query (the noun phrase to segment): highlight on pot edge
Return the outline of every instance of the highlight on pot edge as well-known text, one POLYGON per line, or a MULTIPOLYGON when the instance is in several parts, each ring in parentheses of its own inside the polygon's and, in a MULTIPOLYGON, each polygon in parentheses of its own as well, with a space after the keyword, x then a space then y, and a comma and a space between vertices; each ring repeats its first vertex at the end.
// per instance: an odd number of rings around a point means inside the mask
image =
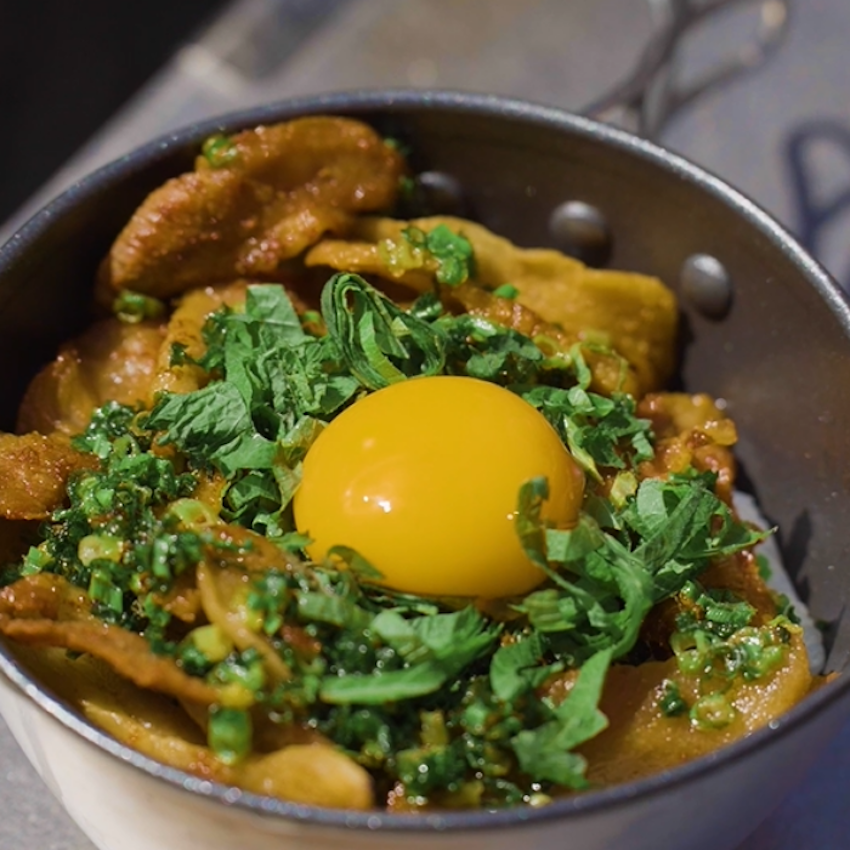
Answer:
POLYGON ((652 774, 714 750, 768 723, 821 684, 794 606, 769 583, 780 567, 757 553, 770 532, 740 519, 735 488, 735 425, 711 397, 662 391, 675 366, 676 298, 658 279, 634 273, 591 269, 552 249, 522 249, 473 222, 449 217, 413 218, 418 192, 398 143, 351 119, 311 117, 206 140, 194 168, 151 193, 119 234, 97 274, 94 302, 101 316, 33 379, 20 406, 16 434, 0 434, 1 632, 42 682, 106 732, 150 757, 204 778, 301 803, 398 811, 544 804, 556 797, 652 774))

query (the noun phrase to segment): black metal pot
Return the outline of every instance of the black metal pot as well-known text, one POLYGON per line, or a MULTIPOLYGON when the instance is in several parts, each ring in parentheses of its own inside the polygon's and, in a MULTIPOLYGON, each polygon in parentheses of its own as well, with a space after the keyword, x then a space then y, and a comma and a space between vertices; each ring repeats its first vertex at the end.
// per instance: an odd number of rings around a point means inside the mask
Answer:
MULTIPOLYGON (((836 284, 773 220, 723 182, 650 143, 590 120, 542 107, 490 97, 440 93, 381 92, 322 97, 276 105, 195 126, 148 145, 83 180, 38 214, 0 252, 0 349, 7 367, 0 378, 0 415, 8 428, 25 382, 57 345, 85 324, 94 270, 114 236, 144 196, 168 177, 189 168, 200 141, 212 133, 318 113, 356 116, 411 145, 414 168, 430 173, 431 203, 452 205, 522 245, 574 247, 618 266, 659 276, 680 294, 685 321, 680 377, 684 386, 723 398, 740 431, 738 454, 745 476, 769 518, 777 523, 787 564, 816 617, 829 623, 828 671, 842 671, 850 659, 850 621, 843 615, 850 586, 850 535, 844 515, 850 480, 850 398, 842 383, 850 371, 850 308, 836 284)), ((147 794, 179 799, 185 815, 249 828, 254 847, 299 847, 315 846, 439 848, 576 847, 588 848, 729 847, 742 838, 774 806, 843 721, 850 706, 850 677, 838 677, 774 724, 713 755, 651 779, 561 801, 542 809, 413 817, 316 810, 229 791, 163 767, 119 745, 65 709, 17 666, 11 653, 0 646, 0 670, 14 687, 0 690, 0 704, 29 715, 45 708, 103 769, 145 784, 147 794)), ((151 824, 169 808, 165 803, 134 824, 144 842, 157 834, 151 824)), ((38 722, 12 725, 31 752, 38 722)), ((127 794, 111 781, 103 794, 127 794)), ((213 836, 194 846, 220 847, 213 836)), ((68 806, 77 819, 91 815, 68 806)))

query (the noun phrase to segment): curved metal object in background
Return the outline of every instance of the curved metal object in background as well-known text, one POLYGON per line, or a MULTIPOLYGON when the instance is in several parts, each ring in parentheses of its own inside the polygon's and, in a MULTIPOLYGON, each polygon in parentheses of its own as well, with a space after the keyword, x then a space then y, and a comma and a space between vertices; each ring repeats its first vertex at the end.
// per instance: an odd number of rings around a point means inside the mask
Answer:
POLYGON ((648 138, 655 138, 672 115, 712 89, 762 65, 781 44, 787 32, 790 13, 790 0, 667 0, 647 0, 661 24, 658 34, 651 40, 629 78, 621 85, 586 107, 584 113, 599 120, 617 124, 648 138), (754 37, 729 54, 722 54, 715 65, 692 82, 682 83, 677 79, 677 66, 689 36, 716 14, 748 7, 757 5, 759 17, 757 30, 754 37))
MULTIPOLYGON (((419 0, 400 5, 388 0, 236 0, 204 31, 182 48, 145 87, 0 229, 0 243, 50 199, 95 168, 121 156, 150 137, 219 114, 288 97, 357 88, 404 84, 483 92, 482 78, 474 73, 489 63, 519 61, 527 89, 518 92, 516 74, 501 77, 502 86, 487 74, 486 93, 533 98, 553 106, 576 110, 653 139, 669 117, 700 95, 761 64, 781 42, 787 26, 789 0, 622 0, 619 16, 598 0, 522 4, 520 0, 468 0, 464 4, 439 5, 441 0, 419 0), (651 32, 629 33, 616 42, 627 57, 617 56, 617 72, 600 81, 589 67, 581 69, 596 85, 572 102, 556 97, 558 75, 568 73, 563 53, 557 62, 553 51, 563 51, 564 41, 544 38, 544 48, 550 52, 550 62, 524 65, 523 51, 482 58, 469 54, 466 62, 444 47, 443 28, 472 27, 475 16, 512 6, 538 16, 538 28, 570 37, 564 22, 588 20, 591 28, 606 20, 609 28, 619 22, 627 29, 642 17, 651 32), (678 79, 679 66, 687 54, 688 41, 718 14, 750 8, 760 13, 761 21, 753 40, 729 55, 721 56, 706 74, 685 86, 678 79), (441 77, 425 84, 397 75, 416 61, 427 56, 441 77), (413 53, 405 40, 395 45, 386 37, 395 25, 419 39, 413 53), (425 32, 410 23, 416 9, 440 24, 425 32), (367 35, 380 43, 384 52, 377 60, 362 45, 367 35), (594 2, 610 11, 596 19, 590 12, 594 2), (298 46, 309 43, 312 49, 299 52, 298 46)), ((600 46, 606 42, 604 29, 591 31, 600 46)), ((495 34, 507 38, 508 25, 494 26, 495 34)))

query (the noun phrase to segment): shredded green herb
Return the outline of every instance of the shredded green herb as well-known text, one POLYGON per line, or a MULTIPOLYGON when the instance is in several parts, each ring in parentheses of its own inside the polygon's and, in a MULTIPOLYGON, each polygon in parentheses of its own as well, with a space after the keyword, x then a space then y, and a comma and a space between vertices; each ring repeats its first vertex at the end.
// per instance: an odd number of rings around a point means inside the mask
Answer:
POLYGON ((379 255, 391 271, 401 273, 410 270, 426 268, 432 270, 438 282, 450 286, 456 286, 463 283, 474 275, 475 266, 473 249, 470 242, 460 234, 455 233, 443 223, 427 232, 413 225, 402 230, 402 240, 385 240, 379 246, 379 255))
POLYGON ((678 616, 671 642, 679 667, 683 672, 723 682, 739 677, 746 681, 758 679, 770 674, 784 663, 791 637, 789 629, 791 622, 781 614, 763 626, 752 625, 756 609, 727 590, 704 590, 697 583, 690 581, 683 586, 680 596, 688 607, 678 616))
MULTIPOLYGON (((208 715, 208 743, 224 762, 236 763, 251 751, 254 706, 281 723, 297 722, 324 733, 372 773, 380 791, 401 787, 411 801, 488 807, 546 801, 557 787, 586 788, 586 763, 576 749, 607 727, 598 703, 609 665, 629 659, 650 608, 673 595, 687 602, 672 643, 681 670, 700 676, 758 678, 779 665, 789 635, 782 618, 754 629, 749 605, 694 583, 712 561, 752 546, 765 536, 735 521, 728 507, 716 496, 714 475, 694 472, 637 482, 635 464, 652 456, 653 434, 626 393, 605 397, 590 391, 590 372, 578 346, 553 358, 550 346, 479 317, 450 314, 433 291, 404 311, 356 274, 331 277, 321 294, 321 313, 299 315, 281 285, 250 285, 244 309, 221 309, 204 326, 205 353, 195 361, 176 346, 172 363, 194 363, 208 374, 204 388, 182 395, 163 394, 146 413, 111 403, 98 410, 74 446, 100 460, 97 469, 76 474, 69 484, 69 505, 51 516, 43 542, 2 575, 3 582, 41 571, 56 573, 89 592, 96 615, 147 636, 152 648, 227 695, 208 715), (610 490, 590 490, 580 522, 571 530, 551 528, 540 517, 549 486, 543 477, 527 482, 518 495, 515 529, 528 556, 548 577, 536 591, 505 603, 503 616, 493 617, 467 600, 427 599, 394 592, 374 583, 381 575, 353 549, 335 546, 326 562, 251 573, 242 618, 294 674, 283 682, 269 675, 260 652, 240 649, 214 624, 177 628, 160 600, 219 543, 209 529, 222 520, 252 529, 294 554, 310 542, 295 530, 290 510, 304 458, 328 422, 365 394, 412 377, 437 374, 464 375, 498 383, 530 402, 550 422, 592 482, 610 478, 610 490), (220 512, 193 498, 199 478, 212 471, 226 479, 220 512), (576 679, 567 697, 558 702, 547 685, 573 670, 576 679)), ((472 248, 463 237, 441 226, 428 233, 408 228, 392 259, 401 268, 434 263, 438 282, 459 285, 475 271, 472 248)), ((670 717, 689 711, 694 723, 719 727, 732 709, 713 693, 689 707, 669 682, 659 706, 670 717)), ((229 139, 213 137, 203 151, 214 167, 236 155, 229 139)), ((125 292, 123 311, 144 318, 153 306, 125 292)), ((504 287, 500 297, 515 297, 515 289, 504 287)))

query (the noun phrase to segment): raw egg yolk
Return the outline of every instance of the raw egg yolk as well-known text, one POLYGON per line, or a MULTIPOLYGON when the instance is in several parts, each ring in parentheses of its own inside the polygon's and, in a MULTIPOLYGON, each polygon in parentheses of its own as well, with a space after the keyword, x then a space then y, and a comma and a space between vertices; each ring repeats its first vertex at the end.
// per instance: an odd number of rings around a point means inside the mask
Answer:
POLYGON ((514 526, 521 484, 539 475, 548 477, 549 495, 541 515, 559 528, 570 528, 576 523, 583 496, 584 475, 544 416, 513 392, 474 378, 445 376, 408 379, 362 398, 332 421, 319 436, 304 460, 302 481, 293 499, 296 528, 313 539, 307 553, 320 561, 335 544, 352 547, 384 575, 381 583, 397 591, 421 595, 501 597, 526 593, 543 581, 546 575, 525 556, 514 526))

